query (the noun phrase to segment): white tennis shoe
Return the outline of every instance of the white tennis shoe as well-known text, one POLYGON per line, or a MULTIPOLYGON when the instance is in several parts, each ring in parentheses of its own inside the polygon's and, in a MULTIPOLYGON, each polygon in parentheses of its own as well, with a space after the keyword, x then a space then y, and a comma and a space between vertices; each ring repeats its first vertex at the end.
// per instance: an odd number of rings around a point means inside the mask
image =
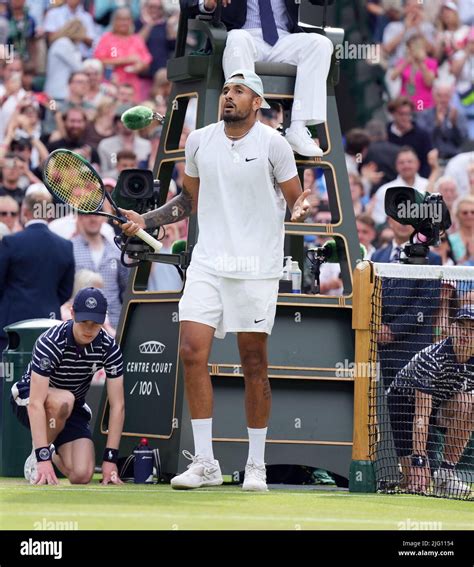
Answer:
POLYGON ((265 465, 256 465, 251 459, 247 464, 245 468, 245 472, 244 481, 242 486, 242 490, 247 491, 261 492, 268 491, 266 480, 266 470, 265 465))
POLYGON ((184 457, 191 461, 186 471, 179 475, 174 477, 171 481, 171 485, 173 489, 191 489, 209 486, 217 486, 223 484, 223 478, 221 472, 220 466, 218 461, 197 455, 195 456, 185 449, 183 452, 184 457))
POLYGON ((305 128, 290 128, 286 130, 285 137, 295 153, 307 157, 323 157, 323 151, 311 137, 309 130, 305 128))
POLYGON ((35 453, 35 449, 33 447, 31 454, 27 458, 24 465, 24 477, 30 484, 34 484, 36 480, 37 476, 37 461, 35 453))
POLYGON ((446 497, 456 497, 463 498, 469 496, 471 493, 471 487, 460 479, 456 474, 454 470, 450 470, 441 468, 434 472, 433 476, 434 482, 434 492, 437 496, 446 497))

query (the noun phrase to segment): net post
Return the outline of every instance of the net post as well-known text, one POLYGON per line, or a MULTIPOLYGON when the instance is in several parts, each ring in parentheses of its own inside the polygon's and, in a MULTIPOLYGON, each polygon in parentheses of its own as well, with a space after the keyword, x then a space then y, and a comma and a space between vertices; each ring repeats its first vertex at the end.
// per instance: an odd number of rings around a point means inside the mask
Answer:
POLYGON ((369 394, 371 375, 369 371, 370 359, 370 325, 372 313, 371 300, 375 281, 371 262, 366 261, 358 263, 354 271, 354 293, 352 319, 352 326, 355 331, 355 360, 354 383, 354 421, 352 459, 349 478, 349 491, 354 492, 375 492, 375 479, 373 465, 369 452, 369 394))

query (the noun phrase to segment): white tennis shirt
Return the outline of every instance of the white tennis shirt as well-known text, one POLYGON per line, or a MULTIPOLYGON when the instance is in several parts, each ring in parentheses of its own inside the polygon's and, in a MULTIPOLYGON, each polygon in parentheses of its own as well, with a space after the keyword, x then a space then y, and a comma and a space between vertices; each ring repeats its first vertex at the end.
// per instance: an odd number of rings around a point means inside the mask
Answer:
POLYGON ((282 275, 283 258, 284 222, 286 203, 278 183, 284 182, 298 175, 292 149, 288 143, 276 130, 257 121, 246 136, 240 140, 233 142, 224 134, 224 122, 220 121, 192 132, 188 137, 185 148, 186 161, 185 172, 189 177, 199 177, 198 218, 199 232, 198 241, 192 253, 192 265, 200 270, 220 276, 241 279, 259 279, 278 278, 282 275))

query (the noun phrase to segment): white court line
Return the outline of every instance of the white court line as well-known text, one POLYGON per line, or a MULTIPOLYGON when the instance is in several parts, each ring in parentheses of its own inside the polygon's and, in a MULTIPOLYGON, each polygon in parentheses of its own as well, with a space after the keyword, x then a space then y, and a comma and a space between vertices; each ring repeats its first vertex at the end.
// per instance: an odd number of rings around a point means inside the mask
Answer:
MULTIPOLYGON (((156 485, 145 488, 137 489, 111 486, 83 487, 75 487, 64 485, 56 487, 43 486, 39 487, 30 485, 26 483, 23 485, 0 485, 0 490, 29 490, 33 491, 49 489, 53 491, 92 492, 109 492, 112 490, 120 491, 120 493, 140 493, 151 492, 156 489, 156 485)), ((377 494, 351 493, 344 491, 325 492, 317 490, 306 490, 297 491, 282 489, 271 489, 267 492, 263 493, 252 493, 252 495, 262 496, 269 495, 282 495, 307 496, 311 494, 321 497, 333 497, 337 496, 352 497, 367 497, 388 496, 377 494)), ((165 492, 175 494, 214 494, 218 495, 227 494, 239 494, 250 495, 250 493, 242 491, 238 486, 233 490, 217 488, 203 488, 192 490, 175 490, 163 491, 163 489, 156 490, 156 494, 165 492)), ((409 495, 396 495, 399 496, 411 496, 409 495)))
MULTIPOLYGON (((318 498, 333 498, 338 497, 351 498, 365 498, 390 497, 394 498, 390 505, 395 506, 396 499, 408 499, 413 502, 413 498, 426 500, 427 496, 404 494, 353 493, 342 491, 327 492, 316 490, 307 490, 295 491, 284 489, 271 489, 267 492, 260 493, 256 492, 251 493, 242 491, 238 487, 234 490, 222 489, 218 487, 212 488, 203 488, 191 490, 165 490, 159 489, 155 491, 157 495, 164 494, 172 494, 178 497, 193 494, 219 495, 228 494, 256 497, 283 496, 307 497, 311 495, 318 498)), ((26 484, 24 485, 0 485, 0 490, 8 491, 27 490, 33 492, 41 490, 44 492, 66 491, 71 492, 92 492, 107 493, 111 494, 114 490, 120 493, 126 493, 141 494, 153 492, 156 486, 151 486, 144 489, 137 489, 111 486, 83 487, 77 487, 62 485, 57 487, 41 486, 33 486, 26 484)), ((432 498, 432 501, 445 502, 467 502, 472 503, 472 500, 464 500, 432 498)))
MULTIPOLYGON (((120 513, 114 511, 108 512, 92 512, 86 511, 82 512, 78 511, 71 513, 48 511, 47 517, 59 517, 71 519, 76 517, 105 518, 115 517, 127 519, 128 518, 143 518, 148 519, 152 517, 174 520, 178 518, 182 518, 186 520, 216 520, 215 514, 200 514, 178 513, 155 512, 147 510, 146 514, 142 512, 120 513)), ((397 526, 399 520, 372 520, 353 518, 302 517, 300 516, 277 516, 233 515, 231 516, 226 516, 226 520, 274 522, 272 521, 303 523, 301 522, 314 523, 319 522, 360 524, 369 525, 386 525, 397 526)), ((9 518, 17 516, 38 518, 38 512, 18 511, 16 512, 9 512, 9 518)), ((468 528, 472 528, 472 523, 464 522, 449 522, 441 522, 449 527, 468 528)))

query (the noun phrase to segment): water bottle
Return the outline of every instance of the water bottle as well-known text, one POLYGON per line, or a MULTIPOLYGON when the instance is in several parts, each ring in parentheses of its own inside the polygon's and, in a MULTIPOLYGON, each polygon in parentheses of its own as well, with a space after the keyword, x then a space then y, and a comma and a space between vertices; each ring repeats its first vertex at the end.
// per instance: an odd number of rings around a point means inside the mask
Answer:
POLYGON ((283 269, 282 280, 289 281, 291 280, 291 276, 292 258, 291 256, 287 256, 283 259, 285 259, 285 264, 283 269))
POLYGON ((142 438, 139 444, 135 449, 133 453, 135 458, 134 461, 134 483, 138 484, 149 483, 153 483, 153 450, 148 446, 148 442, 146 438, 142 438))
POLYGON ((302 276, 302 272, 299 266, 297 261, 292 261, 291 268, 292 291, 292 293, 296 293, 301 294, 302 276))

